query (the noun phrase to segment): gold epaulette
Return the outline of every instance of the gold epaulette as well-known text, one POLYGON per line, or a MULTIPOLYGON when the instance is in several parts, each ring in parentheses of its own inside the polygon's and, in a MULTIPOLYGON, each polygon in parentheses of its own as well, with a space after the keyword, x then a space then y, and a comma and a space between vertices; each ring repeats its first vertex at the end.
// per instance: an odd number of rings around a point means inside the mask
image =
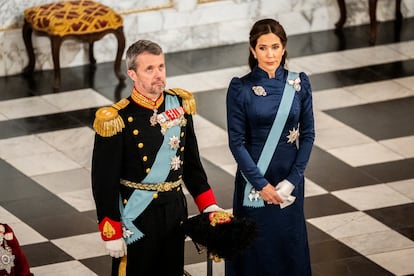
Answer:
POLYGON ((192 93, 186 90, 179 88, 174 88, 167 90, 167 93, 174 95, 177 95, 183 99, 183 106, 186 112, 187 113, 193 115, 196 113, 196 103, 194 97, 192 93))
POLYGON ((118 115, 118 110, 125 108, 129 104, 129 100, 124 98, 119 101, 111 106, 107 107, 103 107, 97 110, 95 114, 95 119, 93 125, 93 127, 97 134, 103 137, 109 137, 113 136, 122 131, 125 126, 122 117, 118 115))

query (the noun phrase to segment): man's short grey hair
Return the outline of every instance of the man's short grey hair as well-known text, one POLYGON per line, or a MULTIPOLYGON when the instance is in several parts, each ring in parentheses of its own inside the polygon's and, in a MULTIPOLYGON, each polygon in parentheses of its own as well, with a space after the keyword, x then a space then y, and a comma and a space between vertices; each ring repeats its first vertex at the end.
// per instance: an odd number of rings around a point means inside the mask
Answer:
POLYGON ((137 67, 137 63, 136 62, 137 56, 145 52, 147 52, 154 55, 159 55, 163 53, 161 46, 158 44, 149 40, 139 40, 134 43, 127 49, 126 56, 126 62, 127 70, 132 70, 136 71, 137 67))

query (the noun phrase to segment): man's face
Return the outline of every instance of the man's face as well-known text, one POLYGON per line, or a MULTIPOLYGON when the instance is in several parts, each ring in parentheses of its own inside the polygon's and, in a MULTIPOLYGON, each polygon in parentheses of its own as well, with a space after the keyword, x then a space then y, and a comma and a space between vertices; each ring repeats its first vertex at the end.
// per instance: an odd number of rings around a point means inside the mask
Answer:
POLYGON ((135 87, 140 93, 148 97, 153 98, 158 96, 164 91, 166 84, 166 78, 165 61, 164 54, 156 55, 151 54, 147 52, 145 52, 137 56, 137 70, 128 70, 128 74, 130 78, 134 81, 135 87))

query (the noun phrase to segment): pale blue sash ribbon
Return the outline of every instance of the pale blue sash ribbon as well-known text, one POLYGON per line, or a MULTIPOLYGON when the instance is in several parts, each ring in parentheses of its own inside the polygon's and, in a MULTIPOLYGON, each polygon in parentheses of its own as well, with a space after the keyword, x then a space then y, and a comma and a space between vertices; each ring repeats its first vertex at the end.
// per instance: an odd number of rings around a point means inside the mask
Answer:
MULTIPOLYGON (((257 166, 260 172, 264 175, 274 154, 282 132, 287 120, 292 104, 295 93, 293 85, 288 84, 288 80, 293 80, 298 77, 298 73, 293 72, 289 72, 284 89, 282 99, 274 121, 271 129, 265 143, 258 161, 257 166)), ((252 185, 242 173, 242 174, 246 181, 246 184, 244 192, 243 206, 256 208, 260 207, 264 207, 264 202, 261 197, 257 197, 254 199, 249 199, 249 195, 253 188, 252 185)))
MULTIPOLYGON (((132 234, 124 237, 127 244, 131 244, 144 236, 144 234, 132 223, 147 207, 153 199, 154 191, 149 191, 136 189, 129 198, 127 203, 124 208, 121 197, 119 202, 123 226, 128 230, 132 232, 132 234)), ((177 149, 172 149, 168 142, 169 142, 169 138, 173 136, 180 137, 181 127, 176 125, 167 129, 164 138, 163 142, 157 154, 151 170, 141 183, 154 184, 164 182, 168 176, 171 168, 171 161, 174 156, 176 156, 177 149)), ((179 107, 178 97, 167 94, 165 100, 165 109, 167 110, 179 107)))

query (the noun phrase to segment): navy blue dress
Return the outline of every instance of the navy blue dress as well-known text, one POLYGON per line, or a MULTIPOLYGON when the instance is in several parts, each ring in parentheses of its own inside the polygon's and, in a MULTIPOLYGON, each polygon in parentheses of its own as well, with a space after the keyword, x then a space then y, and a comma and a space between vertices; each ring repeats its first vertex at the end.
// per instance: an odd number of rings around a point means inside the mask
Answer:
POLYGON ((233 209, 234 214, 239 217, 245 217, 255 221, 258 228, 258 236, 253 246, 236 257, 226 260, 226 276, 253 276, 257 275, 270 276, 302 276, 311 275, 310 261, 305 220, 303 208, 304 202, 304 172, 311 153, 315 136, 311 86, 306 73, 299 73, 300 85, 296 90, 288 117, 274 154, 265 175, 261 174, 256 165, 275 118, 281 100, 289 72, 281 66, 275 71, 275 78, 269 78, 266 72, 257 67, 241 78, 234 77, 229 86, 226 99, 229 142, 231 151, 238 165, 235 182, 233 209), (279 205, 267 205, 257 208, 243 206, 243 199, 246 182, 241 173, 242 172, 255 189, 259 191, 268 183, 276 185, 283 180, 287 180, 295 186, 292 195, 297 198, 294 203, 282 209, 279 205), (298 141, 292 141, 291 133, 299 128, 298 141), (265 96, 258 95, 253 87, 263 88, 266 92, 265 96))

